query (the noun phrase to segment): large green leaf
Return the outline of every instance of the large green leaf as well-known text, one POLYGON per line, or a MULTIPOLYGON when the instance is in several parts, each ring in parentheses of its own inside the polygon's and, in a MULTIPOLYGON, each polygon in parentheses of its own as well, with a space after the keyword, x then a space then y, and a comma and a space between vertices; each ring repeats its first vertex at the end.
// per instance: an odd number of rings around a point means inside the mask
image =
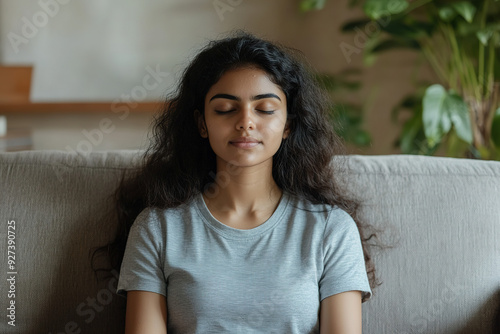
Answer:
POLYGON ((491 137, 494 143, 497 148, 500 148, 500 108, 498 108, 495 113, 492 125, 491 132, 491 137))
POLYGON ((447 93, 444 87, 438 84, 436 84, 431 86, 427 89, 423 99, 423 117, 424 131, 427 139, 430 146, 433 146, 440 142, 443 136, 448 133, 451 127, 451 120, 447 112, 446 103, 447 93))
POLYGON ((454 93, 449 93, 446 99, 445 104, 446 110, 452 122, 456 132, 457 136, 464 141, 471 144, 473 139, 472 136, 472 132, 470 120, 469 109, 467 105, 463 100, 462 97, 454 93))
POLYGON ((455 10, 468 22, 471 23, 473 20, 474 16, 476 12, 476 7, 468 1, 459 1, 461 2, 453 3, 452 5, 455 10))
POLYGON ((373 19, 376 20, 384 16, 396 14, 403 12, 409 5, 406 0, 366 0, 363 7, 364 10, 367 15, 368 16, 373 19))
POLYGON ((469 144, 472 143, 472 133, 468 109, 467 105, 460 96, 453 92, 447 92, 443 86, 436 84, 428 88, 423 99, 423 121, 425 134, 428 141, 431 146, 441 141, 442 137, 450 131, 452 123, 458 137, 469 144))

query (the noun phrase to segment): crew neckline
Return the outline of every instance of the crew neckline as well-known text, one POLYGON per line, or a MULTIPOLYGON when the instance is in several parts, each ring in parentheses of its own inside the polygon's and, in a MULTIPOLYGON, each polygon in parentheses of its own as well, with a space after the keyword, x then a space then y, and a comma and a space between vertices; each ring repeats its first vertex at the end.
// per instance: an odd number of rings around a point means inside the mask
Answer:
POLYGON ((246 239, 261 235, 263 233, 271 229, 279 223, 288 205, 290 197, 288 193, 283 190, 283 192, 277 207, 271 216, 263 223, 258 226, 251 229, 239 229, 231 227, 217 220, 212 214, 205 203, 202 193, 200 192, 196 198, 196 205, 202 217, 205 224, 223 236, 234 239, 246 239))

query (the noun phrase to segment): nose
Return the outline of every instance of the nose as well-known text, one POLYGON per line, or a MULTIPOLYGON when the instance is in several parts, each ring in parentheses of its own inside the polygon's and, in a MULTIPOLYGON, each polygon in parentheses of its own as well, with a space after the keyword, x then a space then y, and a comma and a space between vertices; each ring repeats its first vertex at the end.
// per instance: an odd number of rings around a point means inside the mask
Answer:
POLYGON ((245 129, 243 130, 249 129, 253 129, 255 128, 255 124, 253 118, 253 112, 251 108, 246 106, 247 107, 244 107, 240 110, 238 119, 236 123, 236 129, 238 130, 245 129))

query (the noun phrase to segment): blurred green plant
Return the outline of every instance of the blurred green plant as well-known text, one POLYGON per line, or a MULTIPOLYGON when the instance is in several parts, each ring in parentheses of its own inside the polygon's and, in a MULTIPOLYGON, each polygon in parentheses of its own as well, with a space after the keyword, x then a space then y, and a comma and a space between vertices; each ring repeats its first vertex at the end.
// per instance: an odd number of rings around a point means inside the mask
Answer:
MULTIPOLYGON (((362 52, 365 65, 372 65, 380 53, 399 48, 411 49, 421 54, 429 64, 436 75, 438 82, 426 85, 424 89, 418 88, 414 94, 406 97, 393 111, 393 120, 402 110, 410 111, 411 115, 403 125, 401 134, 396 143, 404 153, 433 155, 441 146, 446 147, 448 156, 500 160, 500 0, 459 1, 445 0, 438 1, 428 0, 350 0, 350 6, 361 6, 366 16, 343 24, 342 31, 356 33, 354 44, 342 43, 340 47, 348 63, 353 54, 362 52)), ((301 0, 301 9, 305 11, 322 9, 326 1, 301 0)))
POLYGON ((363 128, 363 114, 364 110, 363 106, 348 102, 342 100, 342 96, 345 96, 345 92, 352 92, 358 90, 361 86, 360 81, 352 77, 361 73, 355 69, 346 69, 334 75, 321 73, 316 75, 316 79, 320 85, 328 92, 331 98, 330 111, 329 115, 336 125, 336 132, 347 142, 359 147, 365 147, 371 145, 371 135, 363 128))

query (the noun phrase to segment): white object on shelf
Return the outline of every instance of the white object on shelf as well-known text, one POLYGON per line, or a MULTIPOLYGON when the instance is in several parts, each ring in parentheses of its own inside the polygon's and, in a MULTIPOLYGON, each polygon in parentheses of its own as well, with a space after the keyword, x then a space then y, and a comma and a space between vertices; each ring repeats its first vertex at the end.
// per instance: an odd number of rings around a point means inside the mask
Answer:
POLYGON ((31 150, 33 146, 32 135, 30 129, 10 129, 5 136, 0 136, 0 152, 12 152, 26 150, 31 150))
POLYGON ((0 115, 0 136, 6 136, 7 132, 7 121, 6 116, 0 115))

